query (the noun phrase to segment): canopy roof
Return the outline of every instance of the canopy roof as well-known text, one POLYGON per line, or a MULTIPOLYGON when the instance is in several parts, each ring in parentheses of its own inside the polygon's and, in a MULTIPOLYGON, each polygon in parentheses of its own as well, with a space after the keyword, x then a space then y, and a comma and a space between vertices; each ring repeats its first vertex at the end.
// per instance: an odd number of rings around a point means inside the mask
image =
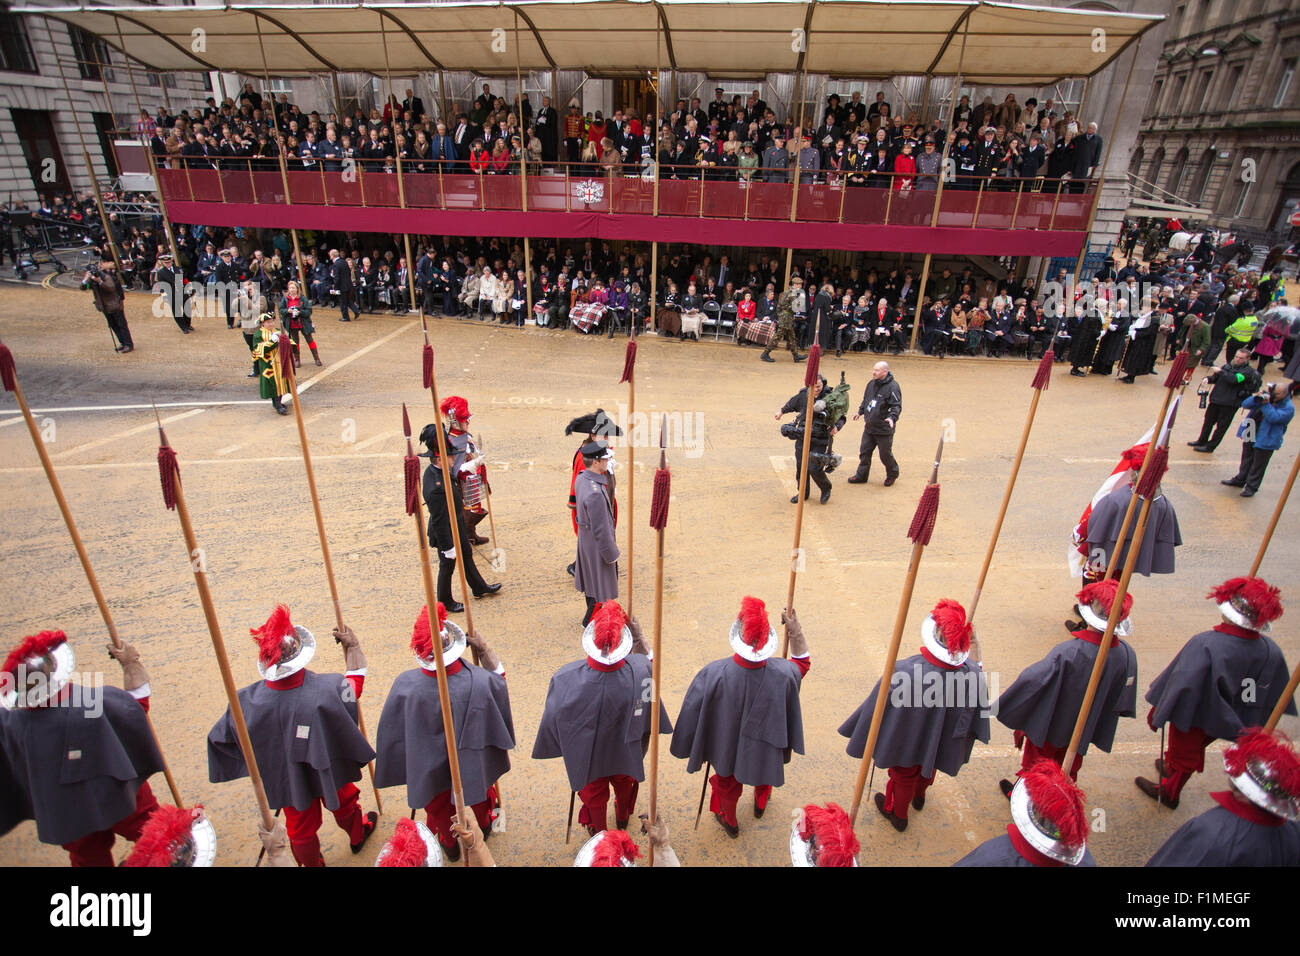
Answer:
POLYGON ((627 74, 665 68, 739 78, 802 70, 840 77, 961 74, 972 84, 1032 86, 1098 73, 1162 16, 956 0, 743 0, 739 2, 684 0, 531 0, 517 3, 201 3, 195 6, 114 5, 13 6, 12 12, 51 16, 84 29, 155 71, 225 70, 254 75, 263 73, 263 50, 272 75, 287 76, 327 72, 409 73, 440 69, 503 75, 515 71, 517 30, 519 63, 523 69, 581 69, 593 75, 627 74))

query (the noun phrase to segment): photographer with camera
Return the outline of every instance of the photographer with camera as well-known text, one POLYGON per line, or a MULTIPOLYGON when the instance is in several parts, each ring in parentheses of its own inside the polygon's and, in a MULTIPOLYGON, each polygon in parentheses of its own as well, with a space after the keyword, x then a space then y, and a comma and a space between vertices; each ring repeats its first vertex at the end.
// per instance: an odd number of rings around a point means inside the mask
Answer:
POLYGON ((1188 443, 1195 451, 1212 454, 1226 434, 1233 418, 1245 399, 1260 389, 1261 376, 1249 363, 1249 352, 1239 348, 1228 363, 1214 369, 1202 381, 1198 389, 1201 407, 1206 409, 1201 432, 1197 439, 1188 443))
POLYGON ((132 352, 134 348, 132 339, 124 312, 124 299, 125 291, 113 260, 104 260, 97 266, 92 266, 83 274, 82 289, 92 291, 96 309, 104 315, 111 332, 118 343, 114 351, 124 354, 132 352))
POLYGON ((1277 384, 1269 383, 1241 404, 1249 412, 1236 433, 1244 441, 1240 467, 1236 477, 1220 481, 1223 485, 1242 488, 1241 497, 1251 497, 1258 491, 1273 452, 1281 448, 1286 428, 1295 414, 1288 383, 1277 384))
MULTIPOLYGON (((809 477, 820 489, 820 503, 825 504, 829 499, 832 486, 827 476, 839 463, 839 457, 832 452, 833 436, 845 425, 849 402, 848 394, 849 386, 844 382, 842 373, 840 385, 833 391, 829 389, 825 377, 819 375, 813 405, 813 420, 809 451, 809 477)), ((775 416, 776 421, 791 411, 797 413, 795 421, 781 426, 781 435, 795 442, 796 482, 796 495, 791 498, 791 503, 799 502, 798 489, 801 485, 801 457, 808 397, 806 387, 790 398, 775 416)), ((810 487, 804 487, 803 492, 806 500, 810 492, 810 487)))

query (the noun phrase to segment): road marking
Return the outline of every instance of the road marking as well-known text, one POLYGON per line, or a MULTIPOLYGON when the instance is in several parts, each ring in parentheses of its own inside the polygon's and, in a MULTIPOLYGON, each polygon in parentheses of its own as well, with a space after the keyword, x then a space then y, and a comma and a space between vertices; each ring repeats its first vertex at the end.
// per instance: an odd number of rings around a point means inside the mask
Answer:
POLYGON ((239 444, 231 445, 217 451, 216 455, 223 456, 232 452, 242 449, 246 444, 239 444))
POLYGON ((39 409, 32 409, 33 414, 44 414, 105 411, 144 410, 175 408, 204 408, 211 407, 265 404, 265 399, 257 400, 224 400, 134 404, 95 406, 81 406, 39 409))
POLYGON ((355 451, 360 451, 387 440, 394 437, 398 437, 402 432, 396 430, 391 432, 382 433, 366 440, 355 444, 354 447, 355 451))
POLYGON ((342 359, 329 366, 324 370, 298 385, 296 392, 300 395, 319 382, 345 367, 352 362, 385 344, 389 341, 414 327, 418 322, 411 321, 342 359))
POLYGON ((19 423, 25 420, 23 417, 18 417, 0 423, 0 428, 19 423))
MULTIPOLYGON (((61 460, 70 456, 146 432, 157 427, 158 422, 149 422, 143 425, 99 439, 84 444, 51 456, 51 460, 61 460)), ((162 419, 161 424, 167 424, 198 415, 204 413, 206 409, 198 408, 162 419)))

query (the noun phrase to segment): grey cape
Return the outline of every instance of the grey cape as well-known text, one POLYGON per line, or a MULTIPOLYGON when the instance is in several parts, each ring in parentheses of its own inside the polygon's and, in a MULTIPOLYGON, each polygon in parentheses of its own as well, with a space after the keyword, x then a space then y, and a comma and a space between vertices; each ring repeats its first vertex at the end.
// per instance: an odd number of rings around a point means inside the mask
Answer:
MULTIPOLYGON (((1037 865, 1019 854, 1008 833, 999 836, 986 841, 970 853, 953 864, 952 867, 1033 867, 1037 865)), ((1085 848, 1084 855, 1078 866, 1085 867, 1093 867, 1097 865, 1089 850, 1085 848)))
POLYGON ((803 672, 790 660, 773 657, 757 668, 742 667, 732 657, 709 662, 693 679, 683 702, 670 750, 673 756, 687 759, 687 773, 694 773, 708 761, 721 776, 732 776, 742 784, 779 786, 784 783, 784 765, 790 761, 793 752, 805 754, 799 692, 803 672))
MULTIPOLYGON (((874 763, 882 768, 920 766, 922 775, 928 777, 938 770, 953 777, 969 759, 975 741, 989 742, 989 720, 980 714, 982 701, 988 702, 984 673, 969 659, 955 670, 945 670, 918 654, 896 663, 874 754, 874 763)), ((868 698, 837 731, 849 740, 846 753, 859 759, 863 755, 880 685, 879 680, 868 698)))
MULTIPOLYGON (((1172 505, 1163 494, 1153 500, 1147 528, 1142 540, 1134 570, 1145 576, 1155 573, 1173 573, 1175 569, 1175 547, 1182 544, 1177 517, 1172 505)), ((1090 549, 1103 548, 1107 562, 1115 549, 1123 519, 1132 494, 1131 488, 1125 485, 1115 489, 1097 503, 1090 513, 1087 532, 1090 549)), ((1139 499, 1116 567, 1123 567, 1142 504, 1139 499)))
MULTIPOLYGON (((635 653, 627 655, 624 665, 612 671, 598 671, 585 660, 572 662, 559 669, 551 679, 532 756, 533 760, 563 757, 571 789, 577 791, 593 780, 614 775, 627 775, 640 782, 645 776, 643 758, 649 747, 652 711, 648 705, 652 667, 648 657, 635 653)), ((660 734, 671 732, 672 726, 660 701, 660 734)))
MULTIPOLYGON (((357 707, 351 684, 338 674, 316 674, 308 670, 301 686, 277 691, 261 681, 241 689, 238 696, 270 807, 306 811, 318 797, 332 811, 339 806, 337 790, 361 778, 362 768, 376 756, 357 726, 357 707)), ((248 776, 248 770, 238 745, 229 708, 208 734, 209 780, 215 784, 248 776)))
MULTIPOLYGON (((405 784, 410 808, 424 808, 439 794, 452 788, 437 679, 433 673, 418 668, 406 671, 396 679, 385 702, 378 726, 375 783, 380 788, 405 784)), ((491 785, 510 768, 509 753, 515 742, 509 698, 505 678, 477 666, 466 663, 447 678, 463 793, 467 806, 483 802, 491 785)))
POLYGON ((141 704, 121 688, 103 686, 103 714, 82 707, 62 706, 0 712, 0 836, 23 821, 34 818, 40 842, 61 845, 109 828, 135 811, 138 788, 153 774, 163 769, 162 759, 141 704))
MULTIPOLYGON (((1006 727, 1023 732, 1036 746, 1068 747, 1100 646, 1079 637, 1057 645, 1042 659, 1024 670, 999 698, 996 716, 1006 727)), ((1105 752, 1111 752, 1119 717, 1136 717, 1136 654, 1126 642, 1120 641, 1109 651, 1078 751, 1082 755, 1092 743, 1105 752)))
POLYGON ((578 527, 577 550, 574 579, 575 588, 583 592, 587 597, 599 602, 616 599, 618 595, 618 560, 620 553, 616 543, 614 515, 607 488, 607 476, 585 469, 577 475, 575 486, 576 518, 578 527))
POLYGON ((1229 867, 1300 866, 1300 822, 1286 821, 1280 826, 1269 826, 1249 821, 1220 806, 1216 806, 1184 824, 1175 831, 1147 863, 1148 867, 1218 866, 1229 867))
MULTIPOLYGON (((1211 630, 1194 635, 1150 686, 1144 699, 1154 707, 1148 723, 1155 729, 1168 722, 1185 731, 1197 727, 1216 739, 1234 740, 1243 728, 1264 725, 1289 680, 1289 671, 1281 651, 1271 639, 1264 635, 1251 639, 1211 630), (1253 691, 1253 700, 1245 700, 1248 687, 1253 691)), ((1285 713, 1295 715, 1296 707, 1292 699, 1285 713)))

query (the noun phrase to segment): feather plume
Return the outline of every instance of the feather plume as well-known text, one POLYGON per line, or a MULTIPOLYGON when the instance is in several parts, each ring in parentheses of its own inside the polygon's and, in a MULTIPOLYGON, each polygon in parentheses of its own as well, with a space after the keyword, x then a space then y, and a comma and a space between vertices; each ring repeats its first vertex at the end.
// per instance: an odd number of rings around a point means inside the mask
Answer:
POLYGON ((820 867, 851 867, 860 848, 859 843, 847 814, 838 804, 830 803, 825 806, 809 805, 804 808, 799 834, 804 841, 813 840, 816 848, 816 864, 820 867))
POLYGON ((605 836, 597 845, 593 852, 590 865, 594 867, 618 867, 641 856, 639 848, 627 832, 623 830, 605 831, 605 836))
POLYGON ((1020 772, 1019 776, 1024 782, 1030 801, 1039 815, 1052 823, 1058 831, 1060 842, 1073 849, 1086 844, 1088 825, 1085 811, 1086 795, 1062 770, 1056 763, 1050 760, 1041 760, 1030 768, 1020 772))
POLYGON ((0 673, 13 675, 24 660, 33 657, 43 656, 59 645, 67 641, 64 631, 43 631, 35 635, 25 637, 22 643, 9 654, 5 661, 0 673))
POLYGON ((415 821, 404 817, 398 821, 393 835, 387 842, 381 852, 381 857, 377 864, 380 867, 423 867, 427 865, 428 857, 428 848, 418 829, 415 821))
POLYGON ((1280 600, 1280 590, 1260 578, 1249 578, 1239 577, 1230 579, 1211 591, 1208 597, 1219 603, 1223 603, 1237 596, 1243 598, 1253 609, 1256 623, 1261 626, 1277 619, 1282 615, 1283 610, 1280 600))
POLYGON ((622 639, 622 630, 626 620, 624 611, 617 601, 609 601, 598 604, 591 619, 594 629, 593 643, 606 655, 619 646, 622 639))
MULTIPOLYGON (((1076 600, 1088 605, 1097 604, 1107 616, 1111 613, 1116 595, 1118 591, 1118 580, 1113 578, 1103 580, 1089 584, 1076 594, 1076 600)), ((1121 607, 1120 621, 1129 617, 1133 602, 1132 594, 1126 592, 1121 607)))
POLYGON ((131 853, 121 865, 129 867, 170 867, 176 864, 176 850, 186 842, 192 839, 191 833, 201 805, 190 809, 160 804, 150 816, 131 853))
POLYGON ((1225 750, 1225 767, 1232 776, 1239 776, 1246 772, 1250 763, 1255 760, 1270 767, 1268 777, 1289 795, 1300 795, 1300 762, 1289 738, 1279 731, 1271 732, 1256 727, 1243 730, 1238 737, 1236 743, 1225 750))
POLYGON ((756 651, 762 650, 770 636, 770 626, 769 617, 763 601, 755 597, 744 596, 738 616, 742 626, 742 641, 756 651))
POLYGON ((250 629, 250 634, 259 646, 259 660, 265 668, 279 663, 281 656, 282 639, 293 632, 294 628, 290 619, 290 612, 286 605, 278 603, 263 627, 250 629))
POLYGON ((972 641, 973 627, 967 622, 965 609, 959 602, 949 599, 943 599, 938 602, 931 613, 936 625, 942 633, 943 643, 951 654, 963 654, 968 652, 972 641))

